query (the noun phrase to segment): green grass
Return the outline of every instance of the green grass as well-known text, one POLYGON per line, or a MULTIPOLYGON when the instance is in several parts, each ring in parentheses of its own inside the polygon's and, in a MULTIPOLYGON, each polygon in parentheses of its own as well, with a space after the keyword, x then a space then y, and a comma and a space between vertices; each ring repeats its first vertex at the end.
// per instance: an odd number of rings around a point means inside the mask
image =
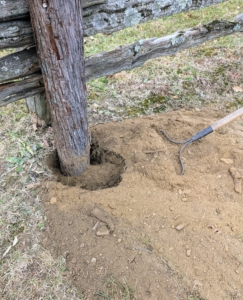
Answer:
MULTIPOLYGON (((97 112, 98 116, 116 112, 116 119, 127 117, 137 117, 161 112, 176 108, 190 107, 211 106, 220 107, 228 110, 237 108, 243 104, 243 98, 241 94, 231 92, 234 86, 240 86, 242 82, 242 55, 243 35, 239 33, 204 43, 203 45, 183 51, 172 56, 164 57, 148 61, 141 67, 109 77, 102 77, 88 82, 88 103, 90 108, 97 112), (234 75, 239 76, 238 80, 234 75)), ((99 34, 91 38, 86 38, 85 51, 86 55, 92 55, 99 52, 112 50, 119 46, 131 43, 146 38, 165 36, 178 30, 192 27, 200 23, 204 24, 215 19, 224 19, 233 20, 235 16, 243 11, 243 2, 238 0, 231 0, 218 5, 199 10, 179 14, 149 22, 108 35, 99 34)))
MULTIPOLYGON (((110 35, 98 34, 90 38, 86 38, 85 51, 86 57, 103 51, 109 51, 122 45, 129 44, 139 40, 155 37, 160 37, 171 34, 176 31, 192 27, 200 24, 204 24, 216 19, 222 19, 233 20, 236 15, 240 14, 243 10, 243 4, 241 0, 230 0, 218 5, 213 6, 202 9, 174 15, 142 24, 116 32, 110 35)), ((225 46, 226 45, 230 46, 232 42, 232 37, 227 37, 222 39, 220 44, 225 46)))

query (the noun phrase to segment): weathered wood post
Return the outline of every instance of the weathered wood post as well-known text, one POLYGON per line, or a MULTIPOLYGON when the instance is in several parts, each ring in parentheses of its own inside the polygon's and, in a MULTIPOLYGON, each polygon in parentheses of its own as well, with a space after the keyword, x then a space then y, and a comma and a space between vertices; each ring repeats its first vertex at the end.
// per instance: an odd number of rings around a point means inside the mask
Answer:
POLYGON ((49 109, 47 103, 45 92, 43 92, 30 97, 29 97, 25 99, 28 110, 32 117, 33 123, 37 125, 38 126, 42 126, 40 127, 51 125, 51 118, 49 109))
POLYGON ((56 146, 59 158, 62 173, 68 176, 76 176, 81 174, 85 169, 89 163, 89 156, 90 146, 88 128, 86 101, 86 88, 84 62, 83 35, 81 0, 29 0, 29 5, 32 25, 34 30, 38 56, 44 80, 46 95, 51 114, 56 146))

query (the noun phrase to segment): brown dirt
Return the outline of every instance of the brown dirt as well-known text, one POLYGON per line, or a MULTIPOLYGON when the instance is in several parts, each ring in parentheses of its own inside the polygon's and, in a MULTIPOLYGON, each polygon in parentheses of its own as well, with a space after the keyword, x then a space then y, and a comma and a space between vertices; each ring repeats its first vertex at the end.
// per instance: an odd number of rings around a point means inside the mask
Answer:
MULTIPOLYGON (((158 130, 166 130, 174 139, 181 140, 185 139, 224 116, 220 111, 199 111, 189 110, 171 112, 161 115, 116 123, 97 125, 92 128, 92 136, 105 151, 115 153, 124 159, 122 179, 118 186, 92 191, 80 187, 80 182, 75 186, 67 186, 55 180, 43 183, 43 191, 47 217, 49 226, 43 241, 44 246, 53 249, 57 255, 65 255, 67 263, 67 271, 63 273, 70 277, 86 299, 133 299, 131 291, 130 298, 108 297, 110 285, 106 283, 108 278, 114 278, 125 286, 134 290, 134 299, 209 299, 215 300, 230 299, 243 299, 243 220, 242 216, 243 208, 242 193, 235 191, 233 175, 242 173, 243 149, 243 130, 241 118, 186 148, 183 154, 186 170, 185 176, 181 176, 178 155, 179 146, 171 143, 158 130)), ((107 162, 89 168, 99 167, 104 170, 107 162)), ((236 178, 238 190, 241 183, 241 178, 236 178)), ((109 162, 109 171, 117 166, 109 162)), ((94 170, 101 175, 103 171, 94 170)), ((85 180, 92 181, 92 176, 85 180)))

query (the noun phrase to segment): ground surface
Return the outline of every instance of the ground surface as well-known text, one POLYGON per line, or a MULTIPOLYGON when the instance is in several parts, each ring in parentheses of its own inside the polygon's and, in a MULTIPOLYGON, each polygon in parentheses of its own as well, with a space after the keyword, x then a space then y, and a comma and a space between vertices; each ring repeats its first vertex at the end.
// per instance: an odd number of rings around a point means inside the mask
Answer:
MULTIPOLYGON (((236 169, 241 173, 243 156, 243 135, 242 118, 238 120, 188 147, 183 154, 186 170, 185 175, 181 177, 178 159, 178 146, 170 143, 159 131, 166 130, 174 139, 184 140, 223 116, 219 111, 196 111, 192 109, 117 123, 98 125, 92 128, 92 134, 100 148, 114 152, 124 158, 125 164, 122 180, 118 186, 94 191, 84 190, 78 186, 70 187, 54 180, 43 183, 43 196, 49 228, 45 234, 44 246, 54 250, 55 254, 65 256, 67 261, 67 273, 85 298, 92 299, 117 299, 113 296, 109 298, 109 289, 106 285, 108 277, 112 276, 130 288, 130 298, 143 299, 188 299, 189 295, 198 295, 198 299, 211 299, 215 300, 243 298, 243 254, 242 250, 243 232, 243 204, 242 193, 235 191, 234 178, 231 173, 236 169)), ((101 165, 92 166, 101 177, 106 177, 105 168, 101 165)), ((89 169, 86 173, 90 181, 97 180, 90 177, 89 169)), ((241 185, 241 174, 237 178, 241 185)))
MULTIPOLYGON (((123 300, 131 299, 242 300, 242 244, 243 240, 242 211, 242 194, 236 192, 241 186, 241 168, 242 132, 241 119, 187 148, 183 155, 186 168, 185 177, 179 176, 178 147, 170 143, 155 130, 163 127, 175 139, 186 138, 230 112, 243 106, 243 37, 241 33, 205 43, 201 46, 189 49, 172 56, 155 59, 147 62, 143 67, 88 82, 88 115, 90 124, 96 144, 94 159, 103 153, 104 164, 92 166, 83 177, 73 180, 61 177, 47 167, 46 158, 55 148, 51 128, 38 128, 34 125, 23 101, 14 103, 0 109, 0 299, 9 300, 55 300, 112 299, 123 300), (111 185, 115 187, 90 192, 86 190, 111 185), (63 186, 57 179, 66 184, 83 186, 81 188, 63 186), (105 234, 114 228, 107 236, 97 236, 97 232, 105 234), (238 176, 235 181, 229 171, 233 167, 232 174, 238 176), (98 228, 92 230, 99 220, 98 228), (108 125, 96 124, 114 122, 108 125), (149 116, 144 120, 138 117, 149 116)), ((206 23, 215 18, 232 20, 243 11, 242 0, 229 0, 219 5, 150 22, 106 36, 100 34, 86 39, 85 48, 86 55, 111 50, 124 44, 151 37, 161 37, 182 29, 206 23)), ((8 54, 9 50, 0 52, 0 56, 8 54)))

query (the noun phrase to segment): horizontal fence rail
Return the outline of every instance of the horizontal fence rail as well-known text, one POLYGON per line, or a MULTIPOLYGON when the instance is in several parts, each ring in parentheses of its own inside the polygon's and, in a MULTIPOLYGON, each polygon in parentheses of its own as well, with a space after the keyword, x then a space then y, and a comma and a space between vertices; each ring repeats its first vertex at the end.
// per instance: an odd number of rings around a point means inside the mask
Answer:
MULTIPOLYGON (((123 46, 108 52, 103 52, 86 58, 85 63, 85 72, 87 81, 99 77, 114 74, 123 70, 129 70, 142 65, 150 59, 162 56, 172 55, 179 51, 199 45, 207 41, 239 32, 243 32, 243 14, 239 14, 234 21, 215 20, 207 24, 175 32, 174 34, 159 38, 153 38, 142 40, 132 44, 123 46)), ((39 89, 44 85, 36 73, 40 70, 35 49, 35 47, 11 54, 0 59, 0 83, 14 80, 14 79, 28 76, 28 79, 14 83, 12 82, 10 88, 8 83, 0 85, 0 107, 12 102, 24 98, 23 94, 31 89, 32 95, 39 93, 39 89), (27 86, 28 82, 32 78, 36 80, 30 83, 35 85, 27 86), (15 90, 15 83, 17 87, 15 90), (36 93, 34 92, 36 88, 36 93)))
MULTIPOLYGON (((0 1, 0 21, 4 21, 9 20, 27 18, 29 15, 29 9, 28 0, 3 0, 5 1, 0 1)), ((87 8, 88 7, 107 3, 109 1, 105 0, 82 0, 82 5, 83 9, 87 8)))
POLYGON ((2 104, 6 105, 21 99, 25 99, 26 98, 40 93, 45 91, 43 83, 42 75, 41 74, 38 74, 34 75, 30 78, 17 82, 11 82, 7 84, 3 85, 0 85, 0 99, 5 99, 2 101, 0 100, 0 106, 4 106, 2 104))
MULTIPOLYGON (((109 34, 116 31, 145 22, 163 17, 168 16, 182 12, 198 9, 221 3, 228 0, 202 0, 198 1, 186 0, 128 0, 119 0, 115 1, 109 0, 88 0, 82 1, 83 5, 83 18, 84 36, 91 36, 100 33, 104 33, 109 34)), ((11 48, 18 48, 24 46, 29 46, 34 43, 32 27, 29 18, 29 11, 27 3, 27 0, 5 0, 0 2, 0 49, 11 48)))

